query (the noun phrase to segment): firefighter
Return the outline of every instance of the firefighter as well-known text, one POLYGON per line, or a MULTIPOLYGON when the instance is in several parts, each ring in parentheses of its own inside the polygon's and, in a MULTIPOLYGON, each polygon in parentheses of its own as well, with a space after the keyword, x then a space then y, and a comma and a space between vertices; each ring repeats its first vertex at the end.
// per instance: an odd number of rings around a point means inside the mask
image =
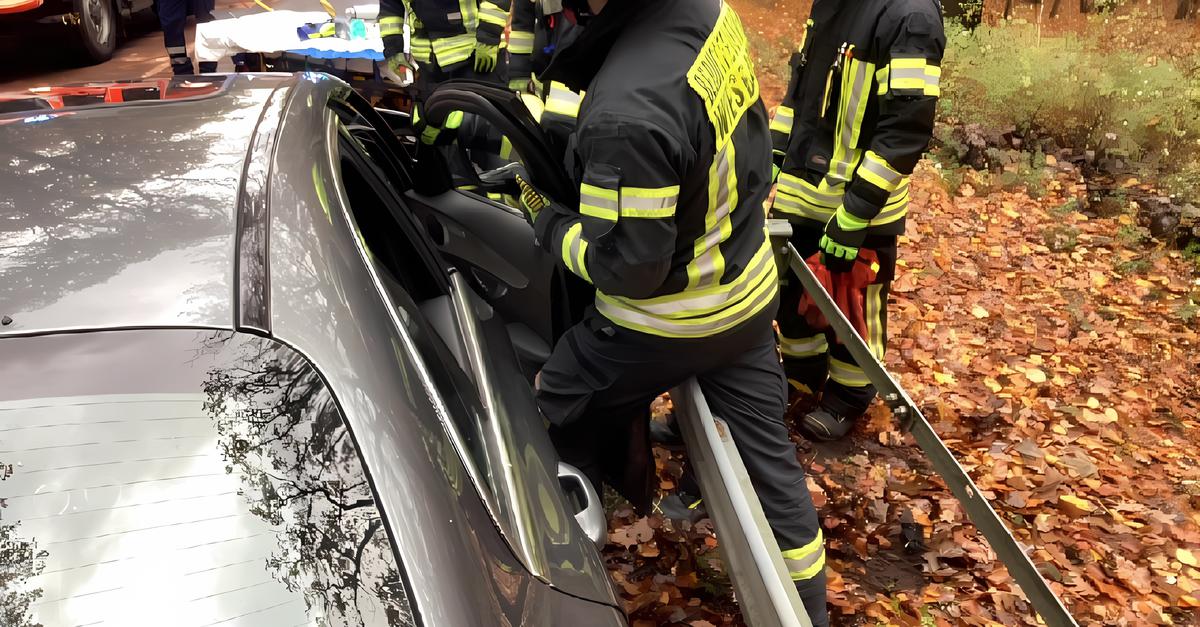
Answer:
POLYGON ((735 12, 720 0, 566 0, 567 18, 578 22, 570 42, 559 47, 542 77, 578 92, 586 90, 565 164, 580 186, 578 207, 525 199, 541 246, 573 273, 595 286, 595 304, 558 342, 538 378, 538 400, 563 460, 580 468, 597 486, 603 481, 619 489, 641 511, 646 511, 655 493, 648 430, 650 404, 657 395, 695 376, 713 412, 726 420, 813 624, 827 625, 823 535, 784 421, 786 386, 772 325, 777 303, 778 275, 766 233, 763 206, 771 181, 770 136, 745 33, 735 12))
POLYGON ((536 93, 539 89, 530 89, 530 85, 536 85, 535 77, 543 72, 559 43, 566 40, 574 24, 563 14, 563 4, 561 0, 513 0, 513 18, 508 40, 509 66, 509 87, 517 91, 527 90, 536 93))
MULTIPOLYGON (((886 341, 886 311, 890 283, 896 274, 897 238, 904 230, 909 201, 909 178, 932 136, 945 38, 939 0, 815 0, 800 49, 792 56, 790 85, 771 122, 774 157, 780 170, 772 215, 790 220, 793 228, 792 243, 805 258, 819 252, 828 271, 844 274, 871 257, 879 262, 873 281, 861 287, 867 341, 877 358, 882 360, 886 341)), ((786 371, 793 389, 820 396, 819 404, 800 418, 800 428, 811 438, 834 441, 846 435, 877 394, 844 345, 827 333, 810 325, 797 309, 803 292, 797 278, 784 279, 778 320, 786 371)))
MULTIPOLYGON (((205 0, 159 0, 157 4, 157 12, 173 74, 177 76, 192 75, 196 69, 191 58, 188 54, 185 33, 187 17, 190 13, 195 15, 197 23, 212 21, 212 3, 205 0)), ((202 73, 215 72, 218 64, 211 62, 201 62, 199 66, 202 73)))
POLYGON ((406 15, 409 21, 411 55, 419 65, 416 99, 423 102, 438 84, 453 78, 469 78, 501 83, 502 70, 499 66, 501 37, 506 27, 511 0, 380 0, 380 33, 384 42, 385 70, 395 82, 400 67, 412 67, 404 47, 404 30, 406 15))

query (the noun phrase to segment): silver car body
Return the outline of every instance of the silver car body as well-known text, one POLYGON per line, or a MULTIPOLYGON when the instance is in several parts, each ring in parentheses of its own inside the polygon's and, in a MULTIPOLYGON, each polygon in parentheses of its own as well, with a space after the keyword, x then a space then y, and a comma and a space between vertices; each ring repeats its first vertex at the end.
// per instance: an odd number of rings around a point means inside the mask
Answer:
MULTIPOLYGON (((380 132, 359 115, 348 85, 320 74, 231 76, 217 93, 169 102, 153 101, 0 117, 0 279, 0 381, 16 381, 34 365, 24 351, 4 351, 33 336, 135 329, 205 329, 267 337, 304 355, 326 381, 357 441, 400 562, 407 573, 410 600, 421 625, 619 625, 625 622, 598 552, 574 522, 558 482, 556 458, 496 316, 451 273, 436 280, 445 295, 420 303, 433 316, 472 313, 477 346, 456 349, 463 370, 477 382, 484 371, 488 384, 478 400, 488 411, 480 432, 487 454, 483 462, 464 452, 464 435, 447 412, 445 396, 414 340, 369 241, 382 241, 373 207, 352 206, 340 168, 351 145, 357 159, 373 158, 355 137, 380 132), (472 490, 453 485, 451 477, 470 477, 472 490), (364 216, 374 230, 364 234, 364 216)), ((399 174, 388 199, 402 208, 406 183, 399 174)))

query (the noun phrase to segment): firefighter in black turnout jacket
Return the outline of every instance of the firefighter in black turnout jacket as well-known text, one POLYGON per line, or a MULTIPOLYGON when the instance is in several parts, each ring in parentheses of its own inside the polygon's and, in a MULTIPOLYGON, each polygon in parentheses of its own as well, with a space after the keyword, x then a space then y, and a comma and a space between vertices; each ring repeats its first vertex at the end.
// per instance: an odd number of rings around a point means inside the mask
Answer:
POLYGON ((453 78, 470 78, 500 83, 502 71, 499 64, 501 38, 507 24, 511 0, 380 0, 379 26, 384 45, 385 64, 393 76, 400 66, 411 67, 404 50, 404 29, 406 16, 409 21, 411 55, 419 66, 417 81, 417 101, 423 101, 438 84, 453 78))
POLYGON ((653 469, 648 436, 649 406, 656 396, 694 375, 714 413, 726 419, 808 613, 815 625, 827 625, 823 541, 816 513, 783 420, 787 391, 772 325, 777 303, 777 272, 766 234, 764 204, 771 176, 768 121, 739 17, 719 0, 591 0, 566 2, 579 34, 559 49, 542 77, 585 93, 566 162, 579 184, 578 208, 551 203, 533 216, 538 241, 570 271, 596 286, 596 300, 582 321, 564 334, 538 378, 538 399, 563 460, 582 469, 596 484, 607 480, 645 512, 653 493, 653 469))
MULTIPOLYGON (((787 218, 793 226, 792 243, 805 258, 820 250, 824 264, 832 273, 849 272, 862 250, 874 251, 879 263, 876 276, 863 295, 865 338, 876 356, 882 359, 886 340, 886 309, 889 286, 895 275, 898 236, 904 231, 909 202, 909 177, 931 138, 945 42, 939 0, 815 0, 800 50, 793 55, 790 85, 770 124, 776 165, 782 167, 772 211, 775 217, 787 218)), ((778 320, 786 371, 793 387, 822 396, 818 407, 801 418, 801 427, 809 437, 825 440, 842 438, 875 398, 875 391, 846 348, 825 332, 812 327, 797 310, 803 290, 795 278, 783 282, 778 320)))

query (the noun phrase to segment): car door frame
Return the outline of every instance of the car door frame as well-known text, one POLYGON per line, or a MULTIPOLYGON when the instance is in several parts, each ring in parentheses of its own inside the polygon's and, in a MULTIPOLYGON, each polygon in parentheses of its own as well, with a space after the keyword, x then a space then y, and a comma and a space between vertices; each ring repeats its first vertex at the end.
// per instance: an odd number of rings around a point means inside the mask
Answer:
MULTIPOLYGON (((466 282, 463 275, 440 259, 428 237, 409 213, 404 198, 385 170, 360 143, 358 157, 377 169, 359 174, 377 177, 375 188, 393 217, 404 229, 406 238, 420 242, 419 246, 428 249, 447 277, 447 292, 453 303, 459 338, 442 338, 461 342, 458 352, 466 356, 465 363, 458 364, 476 382, 476 391, 489 419, 484 435, 496 460, 493 468, 479 469, 469 455, 456 425, 443 422, 503 537, 531 574, 552 586, 576 596, 617 607, 617 597, 592 539, 579 527, 568 506, 571 500, 562 485, 564 480, 585 491, 583 508, 595 533, 596 518, 603 520, 602 507, 593 489, 588 495, 574 470, 566 468, 563 473, 528 383, 516 367, 517 360, 502 319, 466 282), (503 473, 503 492, 494 496, 505 503, 493 502, 482 474, 485 470, 503 473)), ((339 174, 332 187, 331 200, 341 205, 351 216, 355 214, 339 174)), ((339 131, 335 128, 327 132, 328 148, 336 164, 340 165, 339 131)), ((376 281, 379 294, 393 309, 397 306, 381 283, 376 281)), ((350 97, 339 103, 362 115, 350 97)), ((328 122, 336 127, 340 122, 331 108, 328 122)), ((400 163, 391 163, 386 168, 402 170, 400 163)), ((376 136, 386 136, 378 127, 372 129, 376 136)), ((365 242, 356 234, 357 245, 365 248, 365 242)), ((382 146, 388 143, 387 137, 379 137, 382 146)))

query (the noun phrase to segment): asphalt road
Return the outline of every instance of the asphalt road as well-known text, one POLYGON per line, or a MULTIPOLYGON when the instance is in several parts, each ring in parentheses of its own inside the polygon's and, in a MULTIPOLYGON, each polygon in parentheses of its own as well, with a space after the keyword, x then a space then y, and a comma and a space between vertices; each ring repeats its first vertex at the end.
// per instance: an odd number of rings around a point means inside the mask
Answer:
MULTIPOLYGON (((0 43, 0 56, 5 62, 0 64, 0 93, 22 91, 31 87, 83 82, 168 76, 171 72, 161 32, 154 15, 148 12, 136 17, 127 32, 127 38, 122 42, 111 60, 98 65, 82 66, 68 54, 62 52, 56 42, 43 40, 22 46, 9 42, 0 43)), ((190 50, 194 34, 194 25, 189 22, 187 39, 190 50)), ((232 70, 231 66, 218 68, 224 71, 232 70)), ((218 7, 228 3, 218 2, 218 7)))

